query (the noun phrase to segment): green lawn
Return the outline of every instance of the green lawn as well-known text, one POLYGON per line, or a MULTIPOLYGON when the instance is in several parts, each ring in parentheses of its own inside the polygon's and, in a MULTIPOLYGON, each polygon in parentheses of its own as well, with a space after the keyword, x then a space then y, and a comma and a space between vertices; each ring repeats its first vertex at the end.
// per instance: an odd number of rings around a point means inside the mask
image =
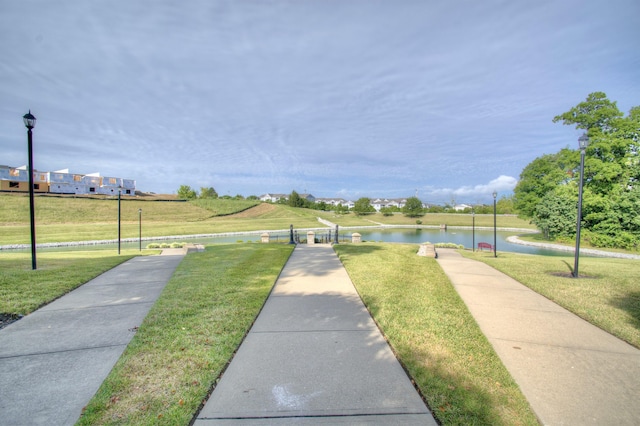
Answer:
POLYGON ((77 424, 84 425, 123 424, 172 425, 187 425, 225 367, 256 317, 294 246, 285 244, 221 244, 207 247, 205 252, 193 253, 185 257, 112 371, 88 405, 77 424))
POLYGON ((364 302, 403 364, 421 391, 435 415, 442 424, 453 425, 486 424, 499 425, 538 424, 527 402, 442 270, 434 259, 416 256, 417 245, 367 243, 358 245, 346 244, 334 246, 364 302))

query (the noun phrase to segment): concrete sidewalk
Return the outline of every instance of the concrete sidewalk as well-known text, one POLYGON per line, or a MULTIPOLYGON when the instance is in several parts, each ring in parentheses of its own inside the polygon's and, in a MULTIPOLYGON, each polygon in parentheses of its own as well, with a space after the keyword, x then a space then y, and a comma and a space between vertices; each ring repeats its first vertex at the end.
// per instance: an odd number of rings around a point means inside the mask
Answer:
POLYGON ((298 245, 289 259, 256 321, 196 421, 195 425, 249 424, 253 425, 296 424, 347 424, 354 425, 377 424, 436 425, 435 421, 368 313, 339 259, 329 245, 298 245))
POLYGON ((134 258, 103 274, 66 295, 16 322, 0 330, 0 425, 72 425, 77 421, 83 408, 93 396, 120 356, 182 259, 182 254, 175 256, 147 256, 134 258))
POLYGON ((592 325, 516 281, 483 263, 465 258, 453 250, 438 249, 438 261, 453 284, 502 361, 520 387, 542 424, 557 425, 636 425, 640 424, 640 350, 592 325))

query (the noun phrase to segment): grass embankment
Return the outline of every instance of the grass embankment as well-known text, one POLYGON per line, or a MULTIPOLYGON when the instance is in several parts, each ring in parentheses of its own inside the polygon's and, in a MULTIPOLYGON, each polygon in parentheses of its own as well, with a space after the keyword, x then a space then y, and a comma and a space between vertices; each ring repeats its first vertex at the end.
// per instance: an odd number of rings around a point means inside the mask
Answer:
MULTIPOLYGON (((306 210, 266 204, 262 204, 249 200, 198 200, 186 202, 153 201, 135 198, 123 197, 121 201, 121 238, 139 238, 139 209, 142 209, 142 237, 159 236, 203 234, 270 229, 288 229, 291 223, 296 227, 308 227, 319 226, 315 215, 306 210)), ((76 241, 109 240, 117 239, 118 204, 117 197, 104 199, 42 196, 35 198, 37 243, 76 241)), ((0 194, 0 223, 2 227, 0 245, 25 244, 30 243, 29 212, 28 197, 23 195, 0 194)))
POLYGON ((0 314, 19 315, 25 315, 69 292, 93 278, 140 253, 136 250, 123 251, 121 256, 114 250, 96 251, 49 252, 37 254, 37 270, 31 270, 31 253, 6 252, 0 256, 0 314))
POLYGON ((207 247, 205 252, 188 254, 180 265, 112 371, 88 405, 78 425, 121 424, 187 425, 190 421, 256 317, 277 277, 294 247, 286 244, 222 244, 207 247))
POLYGON ((439 421, 447 425, 492 424, 499 425, 538 424, 524 397, 435 260, 416 256, 417 247, 413 245, 375 244, 350 245, 346 243, 335 248, 364 302, 419 388, 439 421))
POLYGON ((636 260, 584 257, 580 258, 580 280, 568 277, 573 268, 574 257, 557 257, 524 255, 513 253, 502 253, 496 258, 484 254, 462 251, 464 256, 482 261, 499 270, 593 324, 639 348, 640 348, 640 261, 636 260))

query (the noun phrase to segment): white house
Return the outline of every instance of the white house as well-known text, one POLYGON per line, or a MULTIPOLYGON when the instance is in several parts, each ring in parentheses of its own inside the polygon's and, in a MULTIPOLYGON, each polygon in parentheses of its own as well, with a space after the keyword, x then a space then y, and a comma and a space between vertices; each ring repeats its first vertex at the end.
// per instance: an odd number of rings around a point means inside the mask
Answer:
POLYGON ((277 202, 281 199, 285 200, 289 198, 286 194, 268 193, 267 193, 260 196, 259 199, 264 202, 277 202))
MULTIPOLYGON (((120 188, 123 195, 135 195, 135 180, 119 178, 102 178, 99 173, 85 174, 87 175, 69 173, 69 168, 52 172, 46 172, 34 171, 34 189, 39 192, 47 192, 61 194, 74 194, 78 195, 95 194, 101 194, 110 195, 117 194, 120 188)), ((10 191, 28 191, 28 173, 25 166, 17 168, 13 168, 6 166, 0 166, 0 189, 10 191)))

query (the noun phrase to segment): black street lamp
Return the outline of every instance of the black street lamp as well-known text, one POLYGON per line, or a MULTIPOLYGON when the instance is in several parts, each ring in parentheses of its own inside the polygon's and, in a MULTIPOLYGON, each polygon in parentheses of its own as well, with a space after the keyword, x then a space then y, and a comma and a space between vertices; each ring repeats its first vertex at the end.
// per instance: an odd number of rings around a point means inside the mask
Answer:
POLYGON ((589 142, 588 135, 584 134, 578 138, 580 153, 580 178, 579 185, 578 204, 577 221, 576 244, 574 259, 574 269, 572 274, 574 278, 578 278, 579 255, 580 243, 580 237, 582 214, 582 204, 583 186, 584 172, 585 152, 589 142))
POLYGON ((35 223, 34 189, 33 174, 34 174, 33 163, 32 136, 32 130, 35 126, 36 121, 36 117, 31 114, 30 109, 29 112, 23 116, 24 123, 28 130, 28 140, 29 182, 30 212, 31 251, 32 255, 32 270, 37 270, 36 261, 36 246, 35 223))
POLYGON ((290 228, 290 239, 289 244, 295 244, 294 237, 293 229, 293 225, 291 223, 290 228))
POLYGON ((472 251, 475 252, 475 212, 472 208, 472 251))
POLYGON ((496 210, 496 203, 497 193, 495 190, 492 195, 493 195, 494 203, 494 253, 494 257, 497 257, 497 231, 496 210))
POLYGON ((121 189, 119 186, 118 191, 118 255, 122 254, 121 253, 121 189))
POLYGON ((142 210, 143 209, 139 208, 139 245, 139 251, 141 251, 141 241, 142 233, 141 226, 142 214, 142 210))

